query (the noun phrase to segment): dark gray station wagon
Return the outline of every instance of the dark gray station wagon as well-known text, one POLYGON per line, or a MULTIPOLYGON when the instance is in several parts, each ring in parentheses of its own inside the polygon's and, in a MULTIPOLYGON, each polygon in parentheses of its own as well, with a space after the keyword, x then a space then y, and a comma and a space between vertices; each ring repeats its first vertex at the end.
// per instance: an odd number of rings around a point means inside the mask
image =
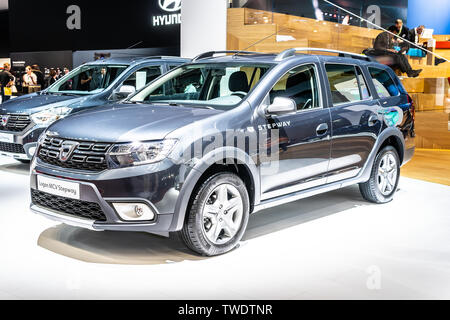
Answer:
POLYGON ((394 197, 399 179, 400 167, 413 157, 414 150, 414 105, 394 72, 364 56, 324 49, 298 48, 285 51, 277 55, 242 52, 208 52, 160 77, 121 103, 88 110, 69 116, 52 124, 41 137, 31 168, 31 208, 34 212, 64 223, 94 230, 140 231, 163 234, 178 232, 188 247, 202 255, 217 255, 233 249, 243 237, 250 214, 259 210, 358 183, 364 199, 377 203, 386 203, 394 197), (302 54, 309 51, 335 52, 338 56, 302 54))
POLYGON ((26 95, 10 100, 0 105, 0 155, 10 156, 22 162, 28 162, 32 157, 36 149, 38 137, 50 124, 57 120, 90 107, 111 103, 125 98, 169 70, 190 60, 174 57, 125 57, 121 58, 114 58, 87 63, 75 69, 48 88, 40 92, 26 95))

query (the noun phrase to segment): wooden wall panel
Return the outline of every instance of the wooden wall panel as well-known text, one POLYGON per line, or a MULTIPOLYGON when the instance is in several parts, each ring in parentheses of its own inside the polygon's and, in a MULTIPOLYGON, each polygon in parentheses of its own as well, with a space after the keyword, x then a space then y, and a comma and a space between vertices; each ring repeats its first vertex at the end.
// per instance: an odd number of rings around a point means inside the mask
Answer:
MULTIPOLYGON (((359 53, 366 48, 371 47, 374 39, 382 31, 352 26, 345 26, 335 23, 293 16, 250 9, 235 8, 228 10, 228 35, 227 46, 229 50, 241 50, 249 47, 248 51, 267 52, 276 52, 295 47, 313 47, 335 49, 352 52, 359 53), (277 42, 276 34, 291 37, 295 40, 277 42), (260 43, 254 43, 267 37, 269 37, 260 43)), ((450 132, 448 128, 450 108, 450 97, 447 77, 450 77, 450 63, 445 63, 438 66, 427 65, 426 58, 421 59, 409 59, 415 69, 423 69, 419 78, 409 78, 405 77, 401 80, 416 104, 416 130, 417 136, 416 143, 418 147, 450 149, 450 132)), ((437 36, 434 38, 441 40, 448 36, 437 36)))

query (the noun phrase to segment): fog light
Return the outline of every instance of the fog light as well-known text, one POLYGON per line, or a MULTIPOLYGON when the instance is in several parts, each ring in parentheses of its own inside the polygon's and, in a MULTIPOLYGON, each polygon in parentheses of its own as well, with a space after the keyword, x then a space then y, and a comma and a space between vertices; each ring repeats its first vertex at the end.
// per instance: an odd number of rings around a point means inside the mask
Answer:
POLYGON ((154 220, 155 214, 153 210, 147 205, 143 203, 113 203, 114 208, 122 219, 126 221, 147 221, 154 220))
POLYGON ((28 149, 28 153, 30 157, 33 157, 35 153, 36 149, 36 147, 32 147, 28 149))

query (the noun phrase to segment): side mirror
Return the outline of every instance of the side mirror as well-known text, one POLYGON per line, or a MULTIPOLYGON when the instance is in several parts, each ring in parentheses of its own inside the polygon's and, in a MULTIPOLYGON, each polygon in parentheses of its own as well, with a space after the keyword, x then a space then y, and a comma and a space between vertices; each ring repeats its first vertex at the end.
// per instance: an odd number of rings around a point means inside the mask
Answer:
POLYGON ((134 86, 126 85, 122 85, 114 92, 114 96, 118 99, 124 99, 128 97, 130 95, 136 92, 136 90, 134 86))
POLYGON ((271 114, 279 115, 296 112, 297 106, 294 100, 289 98, 283 97, 275 97, 273 103, 267 107, 266 112, 266 114, 270 115, 271 114))

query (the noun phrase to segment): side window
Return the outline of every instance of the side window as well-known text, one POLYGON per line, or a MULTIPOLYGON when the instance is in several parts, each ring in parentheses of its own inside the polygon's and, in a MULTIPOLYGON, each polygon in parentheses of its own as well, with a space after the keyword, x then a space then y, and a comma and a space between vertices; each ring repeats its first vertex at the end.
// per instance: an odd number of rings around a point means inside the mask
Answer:
POLYGON ((370 96, 360 69, 352 65, 332 64, 326 64, 326 71, 330 86, 332 101, 334 105, 338 104, 358 101, 366 99, 370 96))
POLYGON ((316 70, 314 65, 304 65, 289 71, 278 81, 270 92, 270 102, 273 103, 275 97, 287 97, 293 99, 297 105, 297 110, 302 110, 316 108, 320 107, 319 95, 319 91, 317 83, 316 70))
POLYGON ((370 93, 368 89, 367 84, 365 80, 361 70, 359 67, 356 67, 355 66, 357 75, 361 93, 361 96, 363 100, 371 98, 370 97, 370 93))
POLYGON ((369 71, 373 80, 374 85, 378 94, 380 98, 384 98, 392 96, 398 96, 400 93, 398 88, 395 84, 390 76, 387 71, 377 68, 369 67, 369 71))
POLYGON ((141 89, 141 88, 161 75, 161 68, 158 66, 154 66, 150 67, 146 67, 139 69, 133 73, 124 81, 122 85, 125 85, 132 86, 137 90, 141 89))

